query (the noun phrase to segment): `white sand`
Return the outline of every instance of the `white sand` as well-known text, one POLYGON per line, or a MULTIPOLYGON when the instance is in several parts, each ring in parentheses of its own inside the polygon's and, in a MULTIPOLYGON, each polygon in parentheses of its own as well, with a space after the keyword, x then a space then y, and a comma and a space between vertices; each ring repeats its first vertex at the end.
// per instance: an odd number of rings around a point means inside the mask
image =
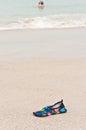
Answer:
MULTIPOLYGON (((74 58, 69 56, 66 60, 63 56, 61 59, 57 57, 57 58, 50 57, 46 59, 40 57, 40 59, 27 58, 27 60, 22 59, 22 55, 21 54, 21 58, 13 61, 12 62, 11 58, 4 59, 2 55, 1 54, 0 67, 0 130, 86 130, 86 100, 85 102, 86 96, 86 62, 85 53, 81 57, 82 52, 82 48, 81 47, 81 52, 77 47, 77 53, 79 51, 79 56, 74 58), (40 110, 43 106, 50 105, 60 100, 62 97, 65 105, 68 110, 69 111, 65 114, 57 115, 44 118, 38 118, 33 116, 33 111, 40 110)), ((5 43, 9 43, 9 36, 8 37, 8 41, 5 39, 7 38, 6 33, 7 32, 1 32, 2 38, 1 36, 0 42, 1 44, 1 40, 5 45, 5 43), (6 36, 6 38, 4 39, 3 40, 3 36, 6 36)), ((11 35, 11 40, 15 41, 20 39, 21 42, 21 38, 27 41, 29 40, 25 38, 24 37, 18 38, 14 30, 14 37, 11 32, 7 33, 11 35), (16 40, 14 40, 15 38, 16 36, 16 40)), ((18 33, 22 34, 26 32, 22 32, 18 31, 17 33, 18 33)), ((70 36, 66 41, 68 40, 72 42, 70 36)), ((78 44, 75 39, 73 40, 73 44, 74 42, 78 44)), ((83 37, 85 37, 85 30, 83 34, 83 37)), ((84 47, 85 43, 85 42, 81 43, 84 47)), ((63 38, 63 42, 65 45, 65 40, 63 38)), ((79 45, 81 45, 80 40, 79 41, 79 45)), ((75 31, 78 33, 77 28, 75 31)), ((81 39, 81 41, 85 41, 83 40, 81 39)), ((65 32, 68 30, 64 31, 65 32)), ((85 49, 84 52, 86 51, 85 49)))

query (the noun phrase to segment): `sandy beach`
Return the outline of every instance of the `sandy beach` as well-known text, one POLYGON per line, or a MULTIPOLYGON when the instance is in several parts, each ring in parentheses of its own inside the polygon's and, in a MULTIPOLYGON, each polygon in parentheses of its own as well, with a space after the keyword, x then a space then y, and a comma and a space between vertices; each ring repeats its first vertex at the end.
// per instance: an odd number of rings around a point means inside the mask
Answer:
POLYGON ((25 30, 3 31, 0 32, 0 130, 86 130, 86 122, 85 124, 86 116, 86 105, 85 101, 86 97, 86 29, 80 28, 81 29, 71 29, 49 30, 25 30), (38 118, 33 115, 33 111, 39 110, 46 105, 50 105, 55 103, 63 98, 63 100, 68 112, 64 114, 55 115, 44 118, 38 118))

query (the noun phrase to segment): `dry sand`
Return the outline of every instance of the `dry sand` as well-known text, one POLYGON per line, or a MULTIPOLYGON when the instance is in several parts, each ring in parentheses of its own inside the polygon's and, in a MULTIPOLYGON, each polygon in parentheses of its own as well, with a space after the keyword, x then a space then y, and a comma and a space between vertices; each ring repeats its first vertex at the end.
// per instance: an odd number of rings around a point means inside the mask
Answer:
POLYGON ((64 60, 60 61, 54 60, 40 60, 42 61, 36 60, 28 61, 6 62, 0 62, 0 130, 54 130, 52 129, 57 130, 57 129, 62 130, 85 130, 86 128, 86 122, 85 124, 86 116, 86 100, 85 102, 86 96, 86 59, 82 59, 84 60, 64 60), (64 99, 64 103, 68 111, 66 114, 57 115, 44 118, 38 118, 33 116, 33 111, 41 109, 44 106, 52 104, 60 100, 62 98, 64 99))

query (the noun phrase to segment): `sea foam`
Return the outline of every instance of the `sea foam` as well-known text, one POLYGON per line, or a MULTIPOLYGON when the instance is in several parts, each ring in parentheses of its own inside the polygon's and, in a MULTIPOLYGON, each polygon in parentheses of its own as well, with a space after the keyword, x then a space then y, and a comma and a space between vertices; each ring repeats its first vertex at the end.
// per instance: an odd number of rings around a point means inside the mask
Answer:
POLYGON ((33 17, 25 18, 17 19, 13 21, 9 20, 11 21, 0 21, 0 30, 5 30, 20 29, 47 29, 45 28, 50 29, 57 28, 55 29, 62 28, 69 28, 82 27, 86 27, 86 14, 60 14, 58 15, 54 15, 39 17, 33 17))

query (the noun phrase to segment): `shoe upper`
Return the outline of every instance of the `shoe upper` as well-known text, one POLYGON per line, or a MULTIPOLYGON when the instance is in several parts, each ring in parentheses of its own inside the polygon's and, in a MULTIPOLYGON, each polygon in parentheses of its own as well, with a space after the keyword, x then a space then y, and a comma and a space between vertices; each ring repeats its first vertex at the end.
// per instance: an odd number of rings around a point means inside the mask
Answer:
POLYGON ((67 110, 64 105, 63 102, 63 100, 62 100, 58 102, 53 105, 47 106, 42 109, 42 110, 34 112, 32 113, 36 116, 43 117, 44 116, 48 116, 56 114, 64 113, 68 111, 67 110))

